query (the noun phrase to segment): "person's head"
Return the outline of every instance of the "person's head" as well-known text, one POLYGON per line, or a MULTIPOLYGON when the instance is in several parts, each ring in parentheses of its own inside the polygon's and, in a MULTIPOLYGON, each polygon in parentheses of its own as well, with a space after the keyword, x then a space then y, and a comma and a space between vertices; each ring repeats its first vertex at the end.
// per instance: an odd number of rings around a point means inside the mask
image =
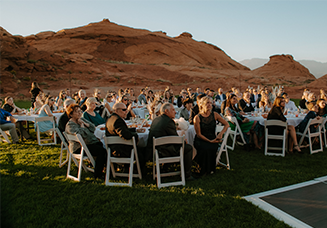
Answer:
POLYGON ((183 100, 183 106, 188 110, 190 110, 192 108, 193 104, 193 100, 189 98, 187 98, 183 100))
POLYGON ((53 96, 48 96, 46 99, 45 104, 49 105, 49 106, 52 112, 53 110, 53 109, 55 101, 53 96))
POLYGON ((214 95, 214 90, 209 90, 208 95, 208 96, 212 98, 214 95))
POLYGON ((67 107, 66 112, 66 113, 69 118, 73 118, 75 120, 79 119, 80 118, 81 118, 83 112, 78 104, 71 104, 67 107))
POLYGON ((132 96, 134 96, 134 89, 132 88, 129 89, 129 94, 132 96))
POLYGON ((319 106, 315 103, 317 102, 310 102, 306 104, 307 107, 309 111, 319 112, 318 111, 319 106))
POLYGON ((199 102, 199 113, 203 114, 209 112, 213 111, 212 110, 212 103, 213 101, 211 97, 207 96, 206 96, 202 98, 201 98, 199 102))
POLYGON ((284 108, 285 106, 285 101, 284 97, 280 96, 277 96, 273 104, 274 107, 284 108))
POLYGON ((12 106, 14 102, 13 103, 13 98, 9 96, 5 98, 5 104, 8 104, 12 106))
POLYGON ((185 98, 186 98, 187 94, 187 93, 184 89, 181 93, 182 97, 185 98))
POLYGON ((284 98, 286 103, 288 103, 290 99, 287 93, 283 93, 282 97, 284 98))
POLYGON ((253 89, 253 94, 256 95, 258 94, 258 90, 257 89, 253 89))
POLYGON ((201 92, 201 88, 199 87, 198 88, 197 86, 196 91, 198 94, 201 92))
POLYGON ((204 97, 207 95, 203 94, 199 94, 197 97, 197 103, 199 106, 199 101, 204 97))
POLYGON ((210 88, 206 88, 204 91, 204 92, 207 96, 210 90, 210 88))
POLYGON ((61 99, 65 99, 66 97, 66 91, 65 90, 61 90, 59 94, 59 98, 61 99))
POLYGON ((140 91, 141 94, 145 95, 146 93, 145 87, 144 89, 143 87, 140 91))
POLYGON ((246 100, 250 100, 250 96, 251 96, 249 91, 245 91, 243 94, 243 99, 246 100))
POLYGON ((317 101, 317 105, 318 105, 320 109, 324 109, 326 105, 326 101, 323 99, 318 99, 317 101))
POLYGON ((76 102, 72 99, 69 98, 65 100, 64 103, 64 109, 66 110, 67 109, 69 105, 73 104, 76 102))
POLYGON ((218 88, 218 93, 219 95, 223 93, 223 89, 222 88, 218 88))
POLYGON ((39 88, 38 83, 34 81, 33 83, 32 81, 31 88, 31 89, 38 88, 39 88))
POLYGON ((192 88, 188 87, 187 90, 187 91, 190 95, 192 92, 192 88))
POLYGON ((148 96, 152 97, 154 93, 152 92, 154 91, 150 90, 148 92, 148 96))
POLYGON ((164 114, 166 115, 172 119, 174 119, 176 114, 176 112, 172 104, 170 103, 165 103, 161 106, 160 110, 160 114, 162 115, 164 114))
POLYGON ((304 99, 308 100, 309 91, 304 91, 303 94, 302 99, 304 99))
POLYGON ((308 99, 309 102, 316 101, 316 95, 313 93, 309 93, 307 101, 308 99))
POLYGON ((96 97, 100 99, 101 99, 101 90, 99 89, 95 89, 94 92, 94 97, 96 97))
POLYGON ((81 90, 78 91, 78 95, 81 100, 83 100, 86 96, 86 92, 85 91, 81 89, 81 90))
POLYGON ((87 98, 87 99, 85 103, 87 107, 88 110, 93 111, 94 111, 94 110, 96 107, 96 103, 97 101, 95 97, 91 97, 87 98))
POLYGON ((129 97, 127 95, 123 95, 121 99, 121 103, 125 104, 127 107, 129 104, 129 97))
POLYGON ((170 97, 170 90, 165 90, 165 92, 164 96, 166 99, 170 97))
POLYGON ((118 102, 120 103, 115 103, 113 107, 114 112, 123 119, 125 119, 127 115, 128 112, 127 111, 126 105, 123 103, 122 103, 118 102))
POLYGON ((226 102, 226 107, 230 107, 236 105, 238 102, 237 96, 233 93, 231 94, 230 94, 226 102))

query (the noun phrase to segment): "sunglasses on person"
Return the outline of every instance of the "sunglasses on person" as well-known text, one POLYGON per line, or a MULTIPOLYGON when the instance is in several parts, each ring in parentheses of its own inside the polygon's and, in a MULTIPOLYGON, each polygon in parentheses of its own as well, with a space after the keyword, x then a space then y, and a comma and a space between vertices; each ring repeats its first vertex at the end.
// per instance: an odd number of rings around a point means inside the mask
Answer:
POLYGON ((124 111, 123 112, 127 111, 127 108, 125 108, 120 110, 124 111))
POLYGON ((129 101, 129 99, 122 99, 125 101, 129 101))
POLYGON ((54 101, 54 99, 50 99, 50 101, 54 101))

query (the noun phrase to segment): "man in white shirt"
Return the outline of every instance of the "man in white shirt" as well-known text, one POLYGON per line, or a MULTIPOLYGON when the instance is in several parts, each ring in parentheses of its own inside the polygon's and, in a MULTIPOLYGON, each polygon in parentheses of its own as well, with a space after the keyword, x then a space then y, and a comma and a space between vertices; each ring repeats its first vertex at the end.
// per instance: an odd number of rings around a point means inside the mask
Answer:
POLYGON ((298 110, 294 102, 290 100, 290 99, 287 93, 284 92, 283 96, 285 100, 285 110, 290 111, 292 111, 293 112, 298 110))

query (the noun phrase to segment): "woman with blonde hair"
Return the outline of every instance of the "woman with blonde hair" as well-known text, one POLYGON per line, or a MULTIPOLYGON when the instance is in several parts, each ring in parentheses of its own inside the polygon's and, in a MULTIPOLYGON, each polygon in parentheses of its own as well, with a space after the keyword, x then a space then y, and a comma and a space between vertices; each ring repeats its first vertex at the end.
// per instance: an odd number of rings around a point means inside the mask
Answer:
MULTIPOLYGON (((39 112, 39 116, 42 117, 46 116, 53 117, 53 112, 55 109, 54 105, 55 103, 54 97, 50 96, 48 96, 46 100, 44 105, 40 108, 39 112)), ((52 128, 53 128, 52 122, 48 121, 38 122, 38 126, 41 132, 44 132, 52 128)))
POLYGON ((101 124, 105 124, 105 120, 100 116, 100 114, 95 111, 96 107, 97 99, 93 97, 89 97, 85 102, 87 108, 83 114, 83 118, 84 118, 92 123, 96 126, 100 125, 101 124))
POLYGON ((64 102, 66 98, 66 92, 65 90, 61 90, 59 94, 58 99, 56 103, 57 108, 59 109, 59 107, 63 107, 64 102))
MULTIPOLYGON (((272 108, 268 114, 267 120, 282 120, 280 121, 286 122, 287 120, 283 113, 285 106, 285 100, 282 96, 277 96, 275 100, 272 108)), ((293 153, 293 148, 298 151, 296 152, 301 152, 300 148, 298 144, 296 134, 295 127, 291 125, 287 125, 287 129, 289 136, 290 134, 289 141, 289 153, 293 153)), ((276 126, 272 126, 268 128, 269 134, 273 134, 276 135, 281 134, 283 128, 276 126)))
POLYGON ((199 113, 194 118, 194 126, 196 133, 194 142, 194 146, 197 150, 197 154, 195 159, 200 167, 200 173, 201 175, 214 173, 216 165, 216 155, 219 145, 222 140, 224 134, 229 126, 227 122, 216 112, 212 112, 212 103, 213 101, 211 97, 206 96, 201 98, 199 102, 199 113), (223 124, 224 126, 223 130, 216 136, 216 129, 217 121, 223 124))

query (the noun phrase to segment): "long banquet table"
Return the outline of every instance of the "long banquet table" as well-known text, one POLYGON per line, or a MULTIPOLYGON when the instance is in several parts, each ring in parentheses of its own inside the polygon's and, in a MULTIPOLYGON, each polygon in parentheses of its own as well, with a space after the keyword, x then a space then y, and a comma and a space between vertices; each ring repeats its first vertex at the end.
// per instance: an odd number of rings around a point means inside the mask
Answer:
MULTIPOLYGON (((305 117, 305 115, 300 115, 297 117, 293 115, 286 115, 288 125, 293 125, 291 126, 297 127, 305 117)), ((259 124, 263 126, 265 126, 265 120, 268 120, 260 115, 260 116, 243 115, 251 121, 259 121, 259 124)))
MULTIPOLYGON (((18 121, 28 121, 35 122, 35 119, 41 116, 38 115, 36 114, 27 115, 25 114, 23 115, 13 115, 14 118, 18 121)), ((63 113, 53 113, 53 114, 56 118, 57 123, 58 125, 59 118, 63 113)))

